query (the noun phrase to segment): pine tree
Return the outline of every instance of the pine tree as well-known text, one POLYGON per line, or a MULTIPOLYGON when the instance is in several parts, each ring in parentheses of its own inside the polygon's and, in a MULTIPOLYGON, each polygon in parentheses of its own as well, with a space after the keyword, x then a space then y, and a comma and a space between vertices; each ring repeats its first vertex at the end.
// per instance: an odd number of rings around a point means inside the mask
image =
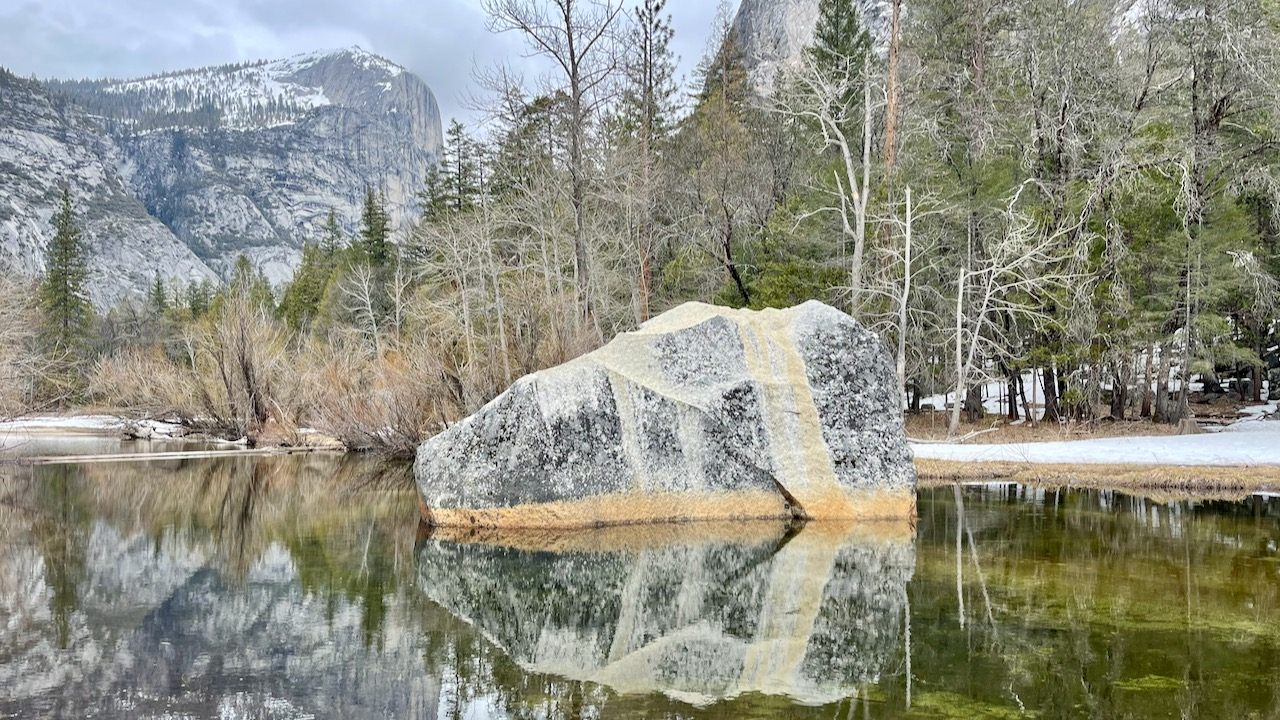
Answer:
POLYGON ((626 83, 622 98, 621 119, 624 132, 624 152, 634 155, 636 172, 629 191, 637 198, 641 214, 634 238, 639 264, 636 282, 637 320, 643 321, 649 318, 654 275, 653 266, 658 234, 657 205, 659 166, 662 155, 661 145, 666 143, 671 127, 671 119, 676 110, 674 100, 677 90, 674 80, 676 62, 670 46, 674 34, 669 15, 663 15, 666 0, 645 0, 635 11, 635 19, 630 36, 631 49, 625 67, 626 83))
POLYGON ((92 308, 85 289, 87 274, 88 252, 75 218, 68 188, 63 188, 61 210, 53 218, 55 234, 46 252, 44 279, 40 288, 40 298, 46 322, 46 341, 52 349, 66 351, 78 348, 87 336, 92 315, 92 308))
POLYGON ((669 13, 664 15, 666 0, 644 0, 635 10, 635 19, 630 38, 631 49, 625 66, 626 88, 623 94, 623 117, 645 144, 652 145, 670 130, 671 119, 675 112, 675 101, 677 86, 675 81, 676 59, 670 46, 674 35, 669 13))
POLYGON ((360 239, 361 249, 368 262, 374 267, 382 267, 389 261, 391 252, 389 244, 389 220, 385 206, 385 200, 382 195, 369 188, 366 193, 361 219, 362 223, 360 239))
POLYGON ((701 89, 696 100, 701 108, 713 103, 720 103, 725 110, 738 114, 747 106, 751 98, 752 90, 740 41, 726 17, 718 21, 720 25, 716 31, 719 42, 716 51, 704 58, 695 72, 695 85, 701 89))
POLYGON ((418 197, 422 210, 422 218, 428 222, 440 218, 447 212, 448 198, 446 183, 441 167, 443 159, 432 165, 428 170, 423 189, 419 192, 418 197))
POLYGON ((481 169, 478 157, 479 147, 475 140, 468 134, 465 127, 456 119, 451 122, 446 134, 441 173, 444 195, 442 199, 450 212, 461 213, 474 207, 479 195, 481 179, 480 175, 481 169))
POLYGON ((336 219, 335 211, 330 209, 323 228, 323 236, 319 248, 321 253, 331 263, 345 244, 341 229, 336 219))
POLYGON ((820 0, 818 17, 811 46, 807 50, 808 56, 826 72, 842 73, 848 77, 861 75, 864 61, 872 46, 870 35, 863 25, 854 0, 820 0))
POLYGON ((170 303, 167 289, 159 273, 156 273, 148 297, 148 301, 154 311, 158 314, 164 314, 169 308, 170 303))
POLYGON ((229 288, 232 293, 248 293, 249 297, 261 307, 271 309, 275 307, 275 298, 269 281, 264 272, 255 268, 250 260, 243 254, 238 256, 233 269, 232 277, 229 288))
POLYGON ((847 89, 840 103, 847 109, 859 108, 863 102, 862 84, 864 80, 865 64, 872 50, 871 36, 863 25, 854 0, 820 0, 818 18, 812 42, 806 53, 822 75, 845 84, 847 89))
POLYGON ((192 319, 200 319, 208 310, 212 292, 207 280, 199 282, 193 282, 185 288, 185 300, 188 312, 192 319))
POLYGON ((324 300, 334 268, 334 257, 326 253, 323 247, 307 242, 303 248, 301 262, 292 280, 284 290, 280 304, 280 312, 293 330, 301 330, 307 327, 317 315, 324 300))

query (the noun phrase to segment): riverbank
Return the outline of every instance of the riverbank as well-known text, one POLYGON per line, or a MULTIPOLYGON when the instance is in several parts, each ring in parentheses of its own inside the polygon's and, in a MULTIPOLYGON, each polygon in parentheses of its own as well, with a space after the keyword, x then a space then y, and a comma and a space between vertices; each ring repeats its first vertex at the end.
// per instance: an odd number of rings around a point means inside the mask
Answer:
POLYGON ((83 413, 52 415, 31 415, 0 421, 0 450, 8 443, 29 437, 84 436, 114 438, 130 440, 192 441, 234 448, 239 447, 295 449, 346 450, 345 446, 338 440, 315 430, 304 428, 285 433, 272 427, 251 442, 249 438, 229 439, 213 432, 165 419, 130 417, 126 415, 99 411, 83 413))
MULTIPOLYGON (((1280 490, 1280 420, 1263 420, 1255 413, 1213 432, 1189 436, 1136 434, 1144 430, 1162 432, 1165 428, 1140 422, 1106 428, 1114 434, 1087 433, 1076 429, 1036 429, 1020 426, 1004 427, 971 443, 911 443, 921 486, 991 481, 1099 489, 1137 489, 1187 492, 1280 490), (997 438, 1016 442, 980 442, 997 438)), ((32 416, 0 422, 0 448, 36 439, 60 437, 114 438, 201 443, 200 448, 174 453, 157 450, 156 456, 195 457, 228 454, 289 454, 299 452, 344 452, 341 443, 311 431, 301 431, 295 441, 248 448, 246 441, 229 441, 202 434, 179 424, 98 412, 93 414, 32 416)), ((119 453, 83 448, 77 461, 105 461, 137 458, 137 453, 119 453)), ((23 459, 28 462, 43 459, 37 450, 23 459)))
POLYGON ((1126 490, 1159 490, 1185 492, 1240 491, 1249 492, 1272 490, 1280 491, 1280 465, 1236 466, 1194 466, 1159 464, 1044 463, 997 461, 967 461, 941 460, 917 457, 915 461, 919 487, 930 487, 955 483, 1002 481, 1014 483, 1079 488, 1126 490))

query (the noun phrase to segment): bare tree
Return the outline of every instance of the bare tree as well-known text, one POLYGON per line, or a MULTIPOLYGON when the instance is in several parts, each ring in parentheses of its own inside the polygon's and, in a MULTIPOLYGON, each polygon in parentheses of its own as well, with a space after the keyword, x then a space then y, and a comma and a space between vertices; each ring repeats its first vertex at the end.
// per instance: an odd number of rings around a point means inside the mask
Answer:
POLYGON ((516 31, 524 36, 533 54, 549 58, 557 69, 560 89, 567 97, 568 119, 566 126, 571 195, 574 218, 573 232, 574 266, 579 299, 585 317, 592 314, 590 262, 587 234, 587 201, 590 167, 586 158, 589 127, 600 107, 610 96, 610 84, 620 64, 615 34, 615 23, 625 7, 620 0, 484 0, 490 29, 497 32, 516 31))
POLYGON ((954 345, 955 401, 951 411, 948 434, 953 439, 959 430, 961 403, 974 376, 985 372, 985 361, 989 359, 1008 359, 1018 351, 1018 345, 1009 334, 1010 328, 1019 325, 1042 329, 1058 321, 1037 299, 1048 292, 1064 290, 1072 276, 1062 268, 1069 256, 1060 249, 1068 230, 1045 233, 1037 220, 1018 210, 1018 204, 1025 182, 1007 202, 1005 234, 987 250, 983 264, 976 268, 960 268, 957 272, 954 345))
POLYGON ((800 119, 816 127, 821 151, 835 151, 839 161, 832 178, 833 185, 816 188, 828 195, 829 202, 811 214, 833 214, 838 218, 845 243, 852 246, 849 262, 849 307, 851 313, 858 313, 861 305, 865 279, 864 262, 868 232, 868 210, 870 201, 873 125, 872 85, 869 80, 870 57, 862 57, 861 73, 837 69, 825 69, 807 54, 798 64, 790 77, 793 93, 776 95, 770 107, 778 115, 800 119), (847 102, 851 93, 862 94, 861 107, 847 102), (858 128, 856 135, 850 128, 858 128))
POLYGON ((380 308, 379 297, 382 291, 375 269, 367 263, 358 263, 342 280, 340 286, 343 299, 342 308, 355 320, 355 326, 367 339, 374 355, 381 355, 383 351, 382 313, 380 308))
POLYGON ((31 288, 9 274, 0 276, 0 418, 11 417, 27 411, 35 403, 36 382, 51 361, 37 351, 38 315, 31 288))

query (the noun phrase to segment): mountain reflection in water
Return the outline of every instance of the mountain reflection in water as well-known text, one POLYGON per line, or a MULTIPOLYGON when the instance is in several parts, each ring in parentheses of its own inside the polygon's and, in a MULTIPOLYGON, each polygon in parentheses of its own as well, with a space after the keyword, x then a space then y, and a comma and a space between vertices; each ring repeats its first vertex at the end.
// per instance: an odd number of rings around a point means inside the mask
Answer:
POLYGON ((314 455, 29 467, 0 464, 0 717, 504 718, 619 717, 757 718, 1154 717, 1271 717, 1280 711, 1280 500, 1258 497, 1237 501, 1149 500, 1111 493, 1042 491, 1006 485, 921 491, 919 528, 814 524, 798 529, 769 524, 655 526, 572 533, 462 534, 419 529, 409 468, 362 459, 314 455))

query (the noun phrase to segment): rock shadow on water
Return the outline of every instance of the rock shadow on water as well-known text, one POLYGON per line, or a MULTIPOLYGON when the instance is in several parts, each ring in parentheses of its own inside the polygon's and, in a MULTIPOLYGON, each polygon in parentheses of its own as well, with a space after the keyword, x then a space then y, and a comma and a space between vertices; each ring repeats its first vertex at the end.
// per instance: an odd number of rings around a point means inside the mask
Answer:
POLYGON ((907 588, 916 567, 911 523, 824 522, 798 525, 779 522, 678 524, 611 527, 582 531, 473 529, 421 526, 417 548, 419 586, 427 597, 476 629, 526 671, 604 685, 622 695, 657 693, 701 707, 749 693, 783 696, 804 705, 821 705, 856 696, 861 688, 877 681, 901 643, 907 588))

